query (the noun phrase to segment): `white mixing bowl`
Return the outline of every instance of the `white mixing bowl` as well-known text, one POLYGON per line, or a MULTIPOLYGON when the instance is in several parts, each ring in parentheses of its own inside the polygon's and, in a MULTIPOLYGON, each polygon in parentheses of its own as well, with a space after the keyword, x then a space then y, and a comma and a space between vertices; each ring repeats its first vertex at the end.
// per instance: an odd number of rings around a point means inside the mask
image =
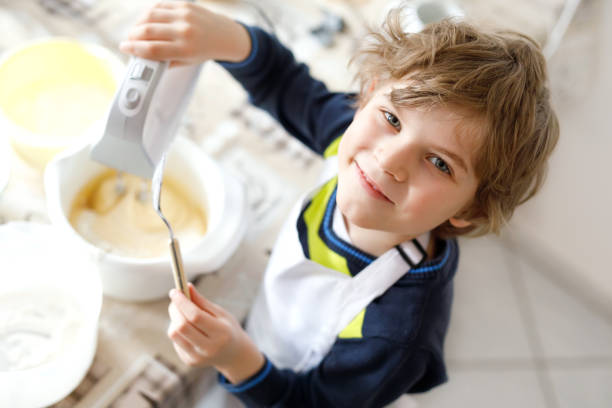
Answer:
POLYGON ((85 255, 71 249, 56 227, 43 224, 15 222, 0 226, 0 331, 0 407, 25 408, 49 406, 64 398, 81 382, 90 366, 96 351, 98 322, 102 301, 102 291, 100 279, 95 267, 85 255))
POLYGON ((33 166, 42 169, 55 154, 74 144, 83 144, 85 140, 94 140, 98 138, 115 91, 123 76, 124 66, 114 53, 101 46, 68 38, 52 37, 21 44, 3 54, 0 60, 0 131, 7 136, 15 152, 33 166))
MULTIPOLYGON (((49 163, 45 171, 45 189, 49 214, 52 223, 57 225, 77 244, 77 248, 90 254, 98 267, 103 286, 104 294, 124 300, 141 301, 163 298, 174 285, 170 257, 146 258, 136 258, 110 253, 88 242, 73 228, 68 219, 74 198, 89 181, 108 168, 89 158, 90 144, 61 154, 49 163)), ((244 186, 220 168, 218 164, 202 151, 195 143, 184 137, 179 137, 173 142, 167 158, 165 173, 174 179, 181 180, 204 210, 207 216, 207 230, 200 241, 190 248, 182 247, 184 266, 187 279, 191 279, 200 274, 214 271, 221 267, 237 248, 245 233, 247 222, 244 186)), ((116 231, 122 232, 119 224, 116 231)))

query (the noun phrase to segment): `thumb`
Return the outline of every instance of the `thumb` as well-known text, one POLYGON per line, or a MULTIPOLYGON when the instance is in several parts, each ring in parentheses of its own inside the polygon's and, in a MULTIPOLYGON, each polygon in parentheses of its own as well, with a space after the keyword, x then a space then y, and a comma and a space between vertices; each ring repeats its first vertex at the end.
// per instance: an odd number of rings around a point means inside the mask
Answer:
POLYGON ((199 307, 214 316, 219 316, 223 314, 224 310, 219 306, 207 299, 198 292, 191 282, 189 282, 188 285, 191 297, 191 301, 199 307))

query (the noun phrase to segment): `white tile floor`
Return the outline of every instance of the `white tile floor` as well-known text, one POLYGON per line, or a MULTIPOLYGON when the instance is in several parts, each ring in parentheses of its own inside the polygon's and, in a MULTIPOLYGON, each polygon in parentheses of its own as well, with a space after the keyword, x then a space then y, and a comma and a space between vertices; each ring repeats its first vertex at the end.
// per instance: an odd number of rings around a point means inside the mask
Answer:
POLYGON ((446 345, 446 354, 450 379, 448 383, 429 393, 416 397, 418 407, 427 408, 465 407, 482 408, 489 407, 604 408, 612 405, 612 323, 601 310, 594 309, 578 295, 568 292, 526 260, 505 240, 494 237, 461 240, 462 255, 456 280, 454 309, 446 345))
POLYGON ((583 0, 557 52, 549 61, 549 69, 553 103, 558 114, 561 130, 558 146, 551 158, 547 180, 541 192, 529 202, 517 210, 513 222, 513 229, 527 231, 525 242, 530 246, 522 249, 551 264, 546 273, 566 281, 566 285, 583 292, 607 309, 612 318, 612 276, 609 263, 612 196, 608 162, 612 146, 612 122, 610 118, 610 94, 612 90, 612 50, 609 40, 612 36, 612 2, 608 0, 583 0))

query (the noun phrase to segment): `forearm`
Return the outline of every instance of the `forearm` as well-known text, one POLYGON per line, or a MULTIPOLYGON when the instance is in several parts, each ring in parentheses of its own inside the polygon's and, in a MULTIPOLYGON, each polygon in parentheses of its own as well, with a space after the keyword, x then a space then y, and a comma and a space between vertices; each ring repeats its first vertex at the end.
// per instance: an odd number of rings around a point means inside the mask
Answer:
POLYGON ((265 363, 265 359, 263 355, 252 341, 245 334, 233 354, 231 360, 216 365, 215 367, 231 384, 237 384, 242 382, 253 376, 262 369, 265 363))
POLYGON ((218 50, 212 59, 228 61, 234 63, 243 61, 251 54, 251 39, 249 33, 243 25, 225 16, 217 15, 219 19, 218 31, 218 50))

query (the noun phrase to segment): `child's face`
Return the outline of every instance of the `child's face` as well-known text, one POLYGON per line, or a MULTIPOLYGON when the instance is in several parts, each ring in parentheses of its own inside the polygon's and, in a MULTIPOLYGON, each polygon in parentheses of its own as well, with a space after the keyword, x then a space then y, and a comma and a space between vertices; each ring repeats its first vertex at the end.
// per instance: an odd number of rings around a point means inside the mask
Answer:
POLYGON ((389 96, 393 88, 392 84, 387 84, 374 91, 367 104, 358 110, 353 121, 341 140, 338 157, 339 165, 337 203, 348 224, 363 228, 387 232, 396 235, 398 243, 426 232, 448 220, 456 227, 466 227, 470 222, 454 218, 474 197, 478 184, 472 162, 473 153, 478 146, 477 136, 459 131, 459 124, 466 125, 466 119, 446 108, 422 109, 394 107, 389 96))

